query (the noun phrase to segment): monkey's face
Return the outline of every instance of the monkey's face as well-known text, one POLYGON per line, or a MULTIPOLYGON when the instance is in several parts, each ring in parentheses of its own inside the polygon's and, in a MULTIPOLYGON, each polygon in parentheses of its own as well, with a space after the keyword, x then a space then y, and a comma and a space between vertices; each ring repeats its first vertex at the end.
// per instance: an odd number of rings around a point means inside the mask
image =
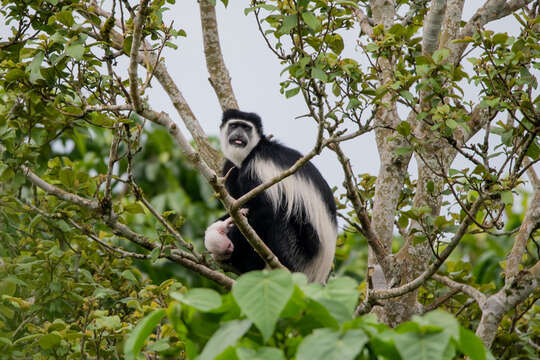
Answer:
POLYGON ((231 119, 221 127, 221 136, 220 138, 222 150, 226 158, 233 162, 237 166, 241 166, 242 161, 247 157, 254 147, 258 144, 260 137, 257 131, 251 123, 245 120, 231 119))

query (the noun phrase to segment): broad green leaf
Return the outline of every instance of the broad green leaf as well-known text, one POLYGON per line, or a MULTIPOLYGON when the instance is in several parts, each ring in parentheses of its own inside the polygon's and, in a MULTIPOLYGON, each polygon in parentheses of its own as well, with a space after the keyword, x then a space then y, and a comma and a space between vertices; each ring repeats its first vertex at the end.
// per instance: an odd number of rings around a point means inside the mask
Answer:
POLYGON ((320 31, 321 27, 321 23, 320 21, 314 13, 310 12, 303 12, 301 15, 305 23, 315 32, 316 32, 320 31))
POLYGON ((41 65, 43 61, 45 55, 44 53, 40 51, 35 55, 33 60, 27 65, 26 69, 27 73, 29 70, 30 74, 29 79, 31 83, 36 83, 39 79, 43 80, 44 79, 42 75, 41 74, 41 65))
POLYGON ((355 279, 346 276, 342 276, 329 280, 325 288, 326 293, 328 298, 344 304, 347 309, 352 313, 353 312, 358 301, 359 292, 357 288, 358 284, 355 279))
POLYGON ((512 205, 513 203, 513 193, 510 191, 503 191, 501 194, 501 201, 506 205, 512 205))
POLYGON ((159 309, 154 311, 139 321, 139 322, 132 332, 129 334, 127 339, 124 345, 124 355, 127 360, 132 360, 136 359, 144 345, 145 341, 153 331, 160 322, 165 314, 165 309, 159 309))
POLYGON ((322 69, 314 67, 315 68, 312 68, 311 74, 313 78, 318 79, 324 82, 326 82, 328 81, 328 77, 327 75, 322 69))
POLYGON ((83 44, 78 43, 74 43, 65 48, 65 54, 77 60, 81 60, 83 56, 85 48, 83 44))
POLYGON ((170 296, 175 299, 179 301, 188 305, 192 306, 197 309, 206 312, 215 309, 221 306, 222 304, 221 296, 215 291, 211 289, 201 288, 190 289, 186 294, 184 294, 177 292, 173 292, 170 296))
POLYGON ((236 353, 239 359, 240 360, 285 360, 284 354, 281 349, 267 347, 263 347, 256 350, 249 348, 245 348, 241 347, 236 349, 236 353))
POLYGON ((442 332, 427 332, 425 333, 409 332, 396 335, 394 339, 396 348, 403 359, 412 360, 437 360, 442 358, 451 336, 448 333, 442 332))
POLYGON ((450 118, 446 120, 446 124, 449 128, 453 130, 454 129, 458 126, 458 124, 455 120, 450 118))
POLYGON ((246 274, 237 279, 232 289, 232 293, 236 301, 242 310, 261 332, 265 341, 272 335, 277 321, 281 312, 287 303, 293 292, 293 283, 291 275, 287 270, 275 270, 273 271, 254 271, 246 274))
POLYGON ((451 337, 458 341, 460 335, 459 331, 460 327, 459 323, 456 318, 452 315, 444 311, 440 310, 435 310, 429 312, 423 316, 413 316, 413 320, 417 322, 421 325, 425 325, 426 324, 442 328, 445 332, 449 333, 451 337))
POLYGON ((459 348, 462 352, 472 360, 486 360, 486 351, 484 346, 482 342, 474 333, 467 329, 460 327, 460 331, 459 348))
POLYGON ((286 98, 289 98, 294 96, 298 94, 300 90, 300 87, 298 87, 291 89, 287 90, 285 94, 286 98))
POLYGON ((243 320, 235 320, 222 324, 220 328, 216 331, 207 343, 200 356, 199 360, 213 360, 222 353, 230 346, 236 343, 236 341, 248 331, 252 324, 250 320, 245 319, 243 320))
POLYGON ((115 316, 108 316, 101 318, 99 318, 95 320, 96 326, 96 328, 101 329, 107 329, 114 330, 118 329, 122 327, 122 324, 120 319, 118 315, 113 315, 115 316))
POLYGON ((306 337, 300 345, 298 349, 296 359, 299 360, 353 360, 359 353, 367 342, 369 337, 361 330, 351 330, 342 335, 338 331, 331 329, 324 328, 315 330, 312 334, 306 337))
POLYGON ((297 24, 297 15, 289 15, 284 18, 284 19, 282 24, 279 30, 280 33, 284 34, 288 34, 297 24))
POLYGON ((40 337, 39 342, 40 347, 45 350, 50 349, 58 345, 60 342, 62 338, 57 332, 53 332, 44 335, 40 337))
POLYGON ((413 147, 402 147, 397 149, 393 152, 397 155, 405 155, 411 153, 413 151, 413 147))

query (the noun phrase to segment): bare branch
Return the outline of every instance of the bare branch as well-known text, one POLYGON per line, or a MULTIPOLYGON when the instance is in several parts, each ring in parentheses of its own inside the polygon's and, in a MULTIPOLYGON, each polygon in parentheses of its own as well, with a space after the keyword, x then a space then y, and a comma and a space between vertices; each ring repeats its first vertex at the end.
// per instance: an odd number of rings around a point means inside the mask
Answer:
POLYGON ((512 282, 512 279, 518 275, 521 262, 523 254, 526 248, 528 239, 533 231, 540 226, 540 190, 538 187, 528 208, 526 211, 525 216, 517 234, 511 251, 507 258, 507 262, 505 270, 505 282, 512 282))
POLYGON ((332 147, 336 153, 345 173, 345 178, 344 185, 347 191, 347 197, 351 200, 356 214, 362 226, 363 232, 370 246, 374 251, 377 261, 383 268, 383 272, 387 273, 389 266, 389 258, 388 260, 389 251, 379 239, 376 234, 372 229, 371 222, 361 199, 353 182, 354 175, 352 171, 349 159, 344 154, 338 143, 332 147))
POLYGON ((229 72, 225 64, 220 46, 219 36, 217 24, 215 6, 210 1, 204 0, 199 1, 200 13, 203 36, 204 50, 208 71, 210 75, 209 80, 219 100, 222 110, 233 109, 238 109, 238 105, 231 84, 231 80, 229 72))
MULTIPOLYGON (((458 38, 462 39, 473 34, 478 29, 490 22, 507 16, 534 1, 535 0, 512 0, 507 2, 506 0, 489 0, 474 14, 462 30, 458 38)), ((451 51, 450 61, 457 65, 468 44, 466 43, 452 43, 449 47, 451 51)))
POLYGON ((437 275, 439 274, 435 274, 431 277, 435 280, 446 285, 451 288, 462 292, 466 294, 475 300, 481 308, 484 305, 487 298, 483 293, 472 286, 465 284, 460 283, 453 280, 445 276, 437 275))
POLYGON ((35 185, 43 190, 48 193, 57 197, 61 199, 75 204, 93 211, 98 211, 100 208, 99 202, 86 199, 75 194, 70 193, 54 185, 48 183, 42 179, 33 172, 26 166, 22 165, 21 168, 25 177, 35 185))
POLYGON ((134 21, 133 39, 130 54, 130 63, 128 71, 130 82, 130 93, 132 102, 136 112, 140 113, 142 110, 142 101, 139 94, 138 87, 138 76, 137 72, 139 57, 139 52, 141 47, 142 31, 146 20, 147 12, 148 0, 141 0, 138 13, 134 21))
POLYGON ((369 19, 365 13, 360 9, 356 7, 352 9, 360 25, 361 30, 367 35, 370 37, 374 36, 373 35, 373 28, 370 23, 369 19))
POLYGON ((120 137, 117 129, 113 135, 113 139, 111 144, 109 156, 107 172, 105 186, 103 199, 102 201, 106 206, 110 207, 111 201, 111 182, 113 173, 114 165, 117 160, 118 146, 120 141, 120 137))
POLYGON ((441 29, 446 8, 446 0, 434 0, 432 2, 424 23, 423 34, 423 54, 432 54, 437 49, 439 41, 439 36, 441 29))

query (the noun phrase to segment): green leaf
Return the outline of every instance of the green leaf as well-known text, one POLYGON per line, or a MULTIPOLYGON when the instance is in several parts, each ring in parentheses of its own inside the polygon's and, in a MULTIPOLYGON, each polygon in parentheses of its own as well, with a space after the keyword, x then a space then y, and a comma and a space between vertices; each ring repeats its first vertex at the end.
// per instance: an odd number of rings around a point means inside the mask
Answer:
POLYGON ((297 24, 297 15, 289 15, 285 17, 281 26, 278 31, 282 34, 288 34, 297 24))
POLYGON ((296 358, 298 360, 353 360, 357 356, 368 341, 367 335, 361 330, 355 329, 349 331, 342 335, 337 331, 330 329, 324 328, 322 329, 317 329, 310 335, 305 338, 299 346, 296 358))
POLYGON ((326 73, 321 69, 316 67, 313 67, 311 73, 312 77, 320 80, 324 82, 326 82, 328 81, 328 77, 326 73))
POLYGON ((321 27, 321 23, 314 13, 310 12, 303 12, 301 15, 305 23, 315 32, 316 32, 320 31, 321 27))
POLYGON ((65 51, 66 55, 73 58, 77 60, 81 60, 83 56, 85 48, 83 44, 78 43, 74 43, 66 47, 65 51))
POLYGON ((409 332, 401 334, 397 334, 394 339, 395 345, 402 358, 409 360, 437 360, 442 358, 451 336, 448 333, 442 332, 433 332, 421 333, 409 332))
POLYGON ((505 191, 501 193, 501 201, 506 205, 512 205, 513 203, 513 193, 510 191, 505 191))
POLYGON ((415 103, 415 99, 412 93, 407 90, 403 90, 399 92, 401 96, 407 100, 412 103, 415 103))
POLYGON ((108 316, 101 318, 99 318, 95 320, 96 328, 99 329, 107 329, 114 330, 119 329, 123 326, 122 325, 120 318, 117 314, 113 316, 108 316))
POLYGON ((273 271, 254 271, 246 274, 238 278, 234 284, 232 290, 233 297, 247 317, 256 325, 263 335, 265 343, 272 334, 279 316, 292 294, 294 287, 290 272, 283 270, 275 270, 273 271))
POLYGON ((221 306, 222 304, 221 296, 215 291, 211 289, 201 288, 190 289, 186 294, 184 294, 177 292, 173 292, 170 296, 175 299, 181 302, 191 306, 199 310, 206 312, 217 308, 221 306))
POLYGON ((298 94, 300 90, 300 87, 298 87, 291 89, 287 90, 285 94, 286 98, 289 98, 294 96, 298 94))
POLYGON ((132 283, 137 284, 138 282, 137 278, 135 276, 132 271, 128 270, 124 270, 121 275, 121 276, 127 280, 131 281, 132 283))
POLYGON ((412 131, 411 126, 407 121, 402 121, 397 127, 396 129, 400 135, 406 137, 410 135, 412 131))
POLYGON ((139 321, 139 322, 132 332, 129 334, 127 339, 124 345, 124 352, 126 360, 135 360, 143 347, 145 341, 153 331, 157 325, 158 325, 165 314, 165 309, 159 309, 154 311, 139 321))
POLYGON ((486 360, 486 351, 484 346, 482 342, 474 333, 467 329, 461 327, 460 330, 459 349, 472 360, 486 360))
POLYGON ((40 337, 39 342, 40 347, 45 350, 50 349, 58 345, 60 342, 62 338, 57 332, 51 332, 53 333, 46 334, 40 337))
POLYGON ((35 83, 39 80, 43 80, 44 78, 41 74, 41 65, 43 61, 45 55, 44 53, 40 51, 35 55, 33 60, 27 65, 26 69, 27 73, 29 70, 30 74, 29 79, 31 83, 35 83))
POLYGON ((397 149, 393 152, 397 155, 405 155, 411 153, 413 151, 413 147, 402 147, 397 149))
POLYGON ((262 347, 256 350, 253 349, 240 347, 241 348, 236 349, 236 353, 239 359, 240 360, 285 360, 284 354, 281 349, 266 347, 262 347))
POLYGON ((228 322, 222 324, 220 328, 216 331, 207 343, 200 356, 199 360, 213 360, 222 353, 230 346, 236 343, 236 341, 248 331, 252 324, 250 320, 245 319, 243 320, 235 320, 228 322))
POLYGON ((453 119, 447 119, 446 122, 445 122, 448 127, 453 130, 454 129, 458 126, 458 123, 453 119))
POLYGON ((431 179, 426 185, 426 189, 429 194, 433 194, 435 187, 434 183, 431 179))
POLYGON ((442 64, 443 61, 448 57, 450 53, 449 49, 445 48, 441 49, 439 49, 434 52, 432 57, 435 64, 442 64))

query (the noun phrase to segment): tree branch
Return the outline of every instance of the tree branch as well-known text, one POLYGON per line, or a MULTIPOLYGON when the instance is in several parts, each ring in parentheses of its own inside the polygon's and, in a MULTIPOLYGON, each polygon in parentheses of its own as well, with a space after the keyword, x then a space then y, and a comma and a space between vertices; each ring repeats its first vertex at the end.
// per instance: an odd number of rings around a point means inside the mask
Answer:
POLYGON ((521 262, 523 254, 525 251, 529 237, 534 230, 540 226, 540 188, 536 188, 533 198, 525 214, 525 216, 517 234, 511 251, 507 257, 507 261, 505 271, 505 282, 512 282, 519 272, 519 266, 521 262))
MULTIPOLYGON (((473 34, 478 29, 490 22, 504 17, 509 15, 515 11, 524 7, 535 0, 513 0, 509 1, 501 0, 489 0, 479 9, 476 12, 461 31, 458 39, 462 39, 473 34)), ((449 47, 451 51, 450 61, 455 65, 459 63, 462 55, 468 44, 466 43, 452 43, 449 47)))
POLYGON ((435 280, 446 285, 451 288, 462 292, 466 294, 470 297, 474 299, 478 304, 481 308, 485 303, 487 298, 483 293, 472 286, 465 284, 460 283, 453 280, 448 277, 435 274, 431 277, 435 280))
POLYGON ((441 29, 446 8, 446 0, 432 0, 430 8, 425 19, 423 31, 423 54, 427 54, 431 55, 437 49, 439 41, 439 36, 441 29))
MULTIPOLYGON (((26 166, 21 166, 24 175, 28 179, 35 185, 47 193, 55 196, 61 199, 75 204, 92 211, 99 215, 115 234, 121 236, 142 247, 150 251, 159 246, 151 242, 147 237, 134 232, 129 227, 117 221, 117 216, 112 210, 105 213, 102 210, 98 202, 89 200, 68 192, 48 183, 39 177, 26 166)), ((202 275, 215 282, 229 289, 232 287, 234 280, 223 274, 209 268, 190 259, 192 255, 177 249, 171 249, 171 255, 166 256, 168 259, 202 275)))
MULTIPOLYGON (((422 274, 410 282, 399 287, 386 290, 372 290, 372 297, 378 299, 387 299, 403 295, 416 289, 420 286, 435 273, 448 257, 459 243, 461 239, 465 234, 467 229, 472 222, 471 217, 465 217, 454 236, 439 256, 422 274)), ((480 208, 484 201, 484 197, 480 195, 473 204, 470 210, 471 214, 476 214, 480 208)))
POLYGON ((218 27, 216 17, 215 5, 211 4, 209 0, 199 0, 201 22, 203 35, 204 50, 208 72, 210 76, 209 80, 219 100, 222 110, 233 109, 239 109, 231 83, 230 75, 223 58, 220 45, 218 27))
POLYGON ((138 66, 138 55, 141 47, 142 31, 146 20, 147 12, 148 0, 141 0, 136 18, 134 20, 134 25, 132 43, 130 54, 130 64, 128 68, 128 72, 130 83, 130 94, 132 103, 136 112, 140 113, 142 110, 142 101, 139 94, 138 87, 138 76, 137 72, 138 66))

